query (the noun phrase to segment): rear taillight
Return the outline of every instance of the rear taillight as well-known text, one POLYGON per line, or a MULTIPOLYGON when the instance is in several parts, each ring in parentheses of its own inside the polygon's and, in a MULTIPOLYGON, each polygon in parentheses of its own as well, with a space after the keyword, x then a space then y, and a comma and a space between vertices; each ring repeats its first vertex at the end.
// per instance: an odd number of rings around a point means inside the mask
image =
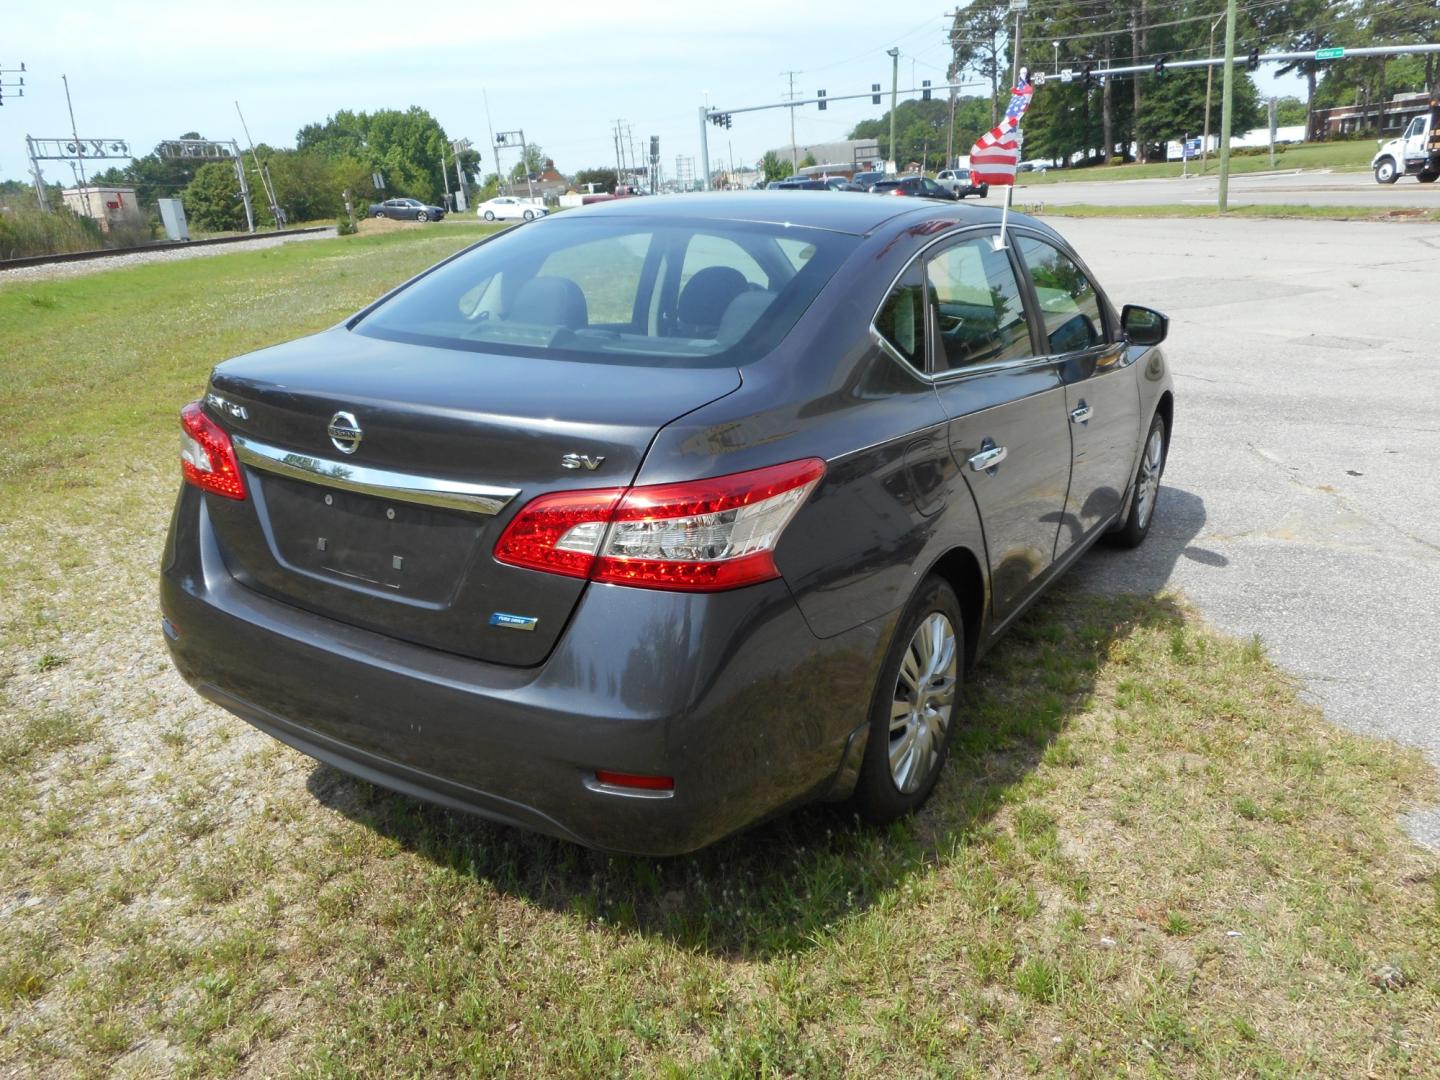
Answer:
POLYGON ((686 591, 720 591, 778 578, 773 554, 781 534, 825 472, 823 460, 810 459, 693 482, 618 489, 555 493, 537 498, 519 512, 496 543, 495 556, 502 563, 608 583, 686 591))
POLYGON ((204 490, 230 499, 243 500, 246 496, 245 483, 229 436, 204 413, 199 402, 194 402, 181 409, 182 430, 180 444, 182 471, 186 481, 204 490))

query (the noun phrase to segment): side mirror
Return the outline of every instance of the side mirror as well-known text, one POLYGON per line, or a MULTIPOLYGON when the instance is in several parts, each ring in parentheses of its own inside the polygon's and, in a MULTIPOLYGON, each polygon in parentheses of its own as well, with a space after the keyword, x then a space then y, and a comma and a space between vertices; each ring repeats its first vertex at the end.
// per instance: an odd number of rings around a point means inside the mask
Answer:
POLYGON ((1153 346, 1158 345, 1165 340, 1168 334, 1168 317, 1157 311, 1143 306, 1126 304, 1123 308, 1121 322, 1125 339, 1132 344, 1144 346, 1153 346))

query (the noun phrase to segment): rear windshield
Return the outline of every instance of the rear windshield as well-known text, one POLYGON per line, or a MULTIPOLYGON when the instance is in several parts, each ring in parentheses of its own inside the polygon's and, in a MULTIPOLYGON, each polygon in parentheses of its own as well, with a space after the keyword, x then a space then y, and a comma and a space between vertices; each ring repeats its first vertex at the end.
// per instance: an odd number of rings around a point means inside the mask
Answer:
POLYGON ((785 336, 859 240, 852 236, 784 225, 704 221, 690 223, 642 218, 586 218, 583 211, 574 211, 508 231, 429 273, 374 309, 351 328, 359 334, 390 340, 468 350, 636 364, 739 365, 765 354, 785 336))

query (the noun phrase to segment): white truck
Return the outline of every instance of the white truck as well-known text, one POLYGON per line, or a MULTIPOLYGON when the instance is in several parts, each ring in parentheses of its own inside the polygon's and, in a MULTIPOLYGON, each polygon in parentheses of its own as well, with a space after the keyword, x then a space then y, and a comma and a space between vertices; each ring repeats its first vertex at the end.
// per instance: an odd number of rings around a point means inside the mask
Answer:
POLYGON ((1421 183, 1433 183, 1440 175, 1440 100, 1430 100, 1428 113, 1415 116, 1399 138, 1381 142, 1379 150, 1372 160, 1371 165, 1377 184, 1394 184, 1401 175, 1414 175, 1421 183))

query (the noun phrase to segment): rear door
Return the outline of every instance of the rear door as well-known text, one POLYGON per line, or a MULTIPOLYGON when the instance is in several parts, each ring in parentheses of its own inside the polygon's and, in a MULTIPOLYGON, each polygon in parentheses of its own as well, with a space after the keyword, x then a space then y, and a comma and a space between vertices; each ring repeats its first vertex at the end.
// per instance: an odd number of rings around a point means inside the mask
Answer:
POLYGON ((924 263, 934 342, 930 361, 940 402, 949 418, 949 446, 974 496, 983 526, 992 587, 992 611, 997 627, 1018 611, 1034 592, 1052 562, 1069 480, 1071 449, 1060 360, 1037 354, 1020 276, 1009 249, 995 249, 992 230, 973 231, 931 249, 924 263))
POLYGON ((1063 523, 1056 544, 1056 558, 1117 516, 1136 464, 1141 428, 1139 388, 1129 353, 1098 290, 1079 261, 1047 239, 1016 232, 1013 238, 1031 279, 1046 355, 1057 363, 1065 387, 1066 409, 1072 440, 1072 470, 1063 523))

